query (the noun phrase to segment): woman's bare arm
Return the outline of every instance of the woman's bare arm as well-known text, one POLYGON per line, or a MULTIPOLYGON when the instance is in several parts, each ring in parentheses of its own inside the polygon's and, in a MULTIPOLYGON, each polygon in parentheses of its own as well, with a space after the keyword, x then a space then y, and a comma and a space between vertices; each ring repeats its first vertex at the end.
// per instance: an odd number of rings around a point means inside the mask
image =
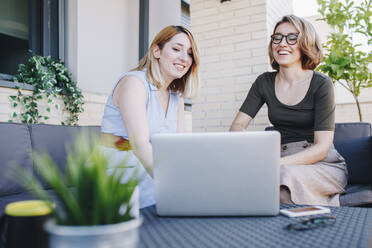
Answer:
POLYGON ((232 123, 230 127, 229 131, 244 131, 248 126, 252 119, 253 118, 244 113, 239 111, 232 123))
POLYGON ((327 157, 329 151, 333 143, 333 139, 334 133, 333 131, 314 131, 314 145, 307 149, 298 153, 292 155, 286 156, 281 158, 280 164, 292 165, 296 165, 313 164, 322 160, 327 157))
POLYGON ((130 142, 134 153, 141 162, 148 173, 153 177, 153 161, 152 146, 149 140, 149 129, 146 114, 146 106, 147 96, 145 87, 142 81, 135 76, 125 76, 119 83, 114 92, 113 99, 115 105, 119 108, 127 133, 130 142))

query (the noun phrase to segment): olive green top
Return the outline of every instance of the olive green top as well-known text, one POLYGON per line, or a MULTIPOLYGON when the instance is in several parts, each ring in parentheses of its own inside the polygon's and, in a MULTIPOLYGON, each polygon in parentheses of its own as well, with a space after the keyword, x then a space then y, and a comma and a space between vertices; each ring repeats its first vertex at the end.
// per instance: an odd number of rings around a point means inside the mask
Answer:
POLYGON ((270 122, 273 124, 275 130, 279 131, 281 135, 281 143, 283 144, 305 140, 312 143, 314 142, 314 131, 334 130, 334 118, 335 114, 334 93, 333 85, 331 79, 325 75, 318 72, 314 72, 309 88, 304 98, 297 105, 286 105, 279 101, 275 93, 275 77, 278 72, 266 72, 260 75, 253 84, 248 94, 246 99, 242 105, 240 111, 247 114, 253 119, 263 104, 266 103, 268 107, 268 114, 270 122))

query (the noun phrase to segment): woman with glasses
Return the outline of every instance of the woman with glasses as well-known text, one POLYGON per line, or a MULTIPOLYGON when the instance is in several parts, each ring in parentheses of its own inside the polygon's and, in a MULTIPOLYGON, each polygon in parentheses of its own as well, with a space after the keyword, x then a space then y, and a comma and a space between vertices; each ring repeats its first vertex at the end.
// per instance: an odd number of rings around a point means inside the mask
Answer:
POLYGON ((262 73, 253 84, 244 102, 230 127, 230 131, 240 131, 245 130, 263 104, 267 103, 269 120, 281 135, 281 176, 280 199, 282 203, 309 204, 339 206, 339 194, 343 192, 347 181, 347 173, 345 161, 334 148, 333 144, 335 109, 333 84, 330 78, 314 70, 322 59, 321 45, 313 26, 305 20, 293 15, 283 17, 275 26, 268 49, 271 65, 275 71, 262 73))

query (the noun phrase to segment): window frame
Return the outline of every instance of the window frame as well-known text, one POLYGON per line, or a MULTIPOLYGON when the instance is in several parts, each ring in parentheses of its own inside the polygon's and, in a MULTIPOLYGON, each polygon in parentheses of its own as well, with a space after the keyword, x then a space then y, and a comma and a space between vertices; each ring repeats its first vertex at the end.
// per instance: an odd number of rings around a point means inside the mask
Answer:
MULTIPOLYGON (((29 6, 28 10, 29 14, 29 44, 28 46, 30 51, 35 54, 45 56, 50 56, 56 59, 63 59, 63 49, 60 45, 64 42, 59 38, 63 37, 64 31, 63 25, 64 15, 64 0, 53 1, 45 0, 29 0, 29 6)), ((14 81, 10 84, 8 83, 12 81, 14 75, 8 74, 0 71, 0 86, 11 88, 15 88, 14 81)), ((21 88, 24 88, 21 83, 21 88)))

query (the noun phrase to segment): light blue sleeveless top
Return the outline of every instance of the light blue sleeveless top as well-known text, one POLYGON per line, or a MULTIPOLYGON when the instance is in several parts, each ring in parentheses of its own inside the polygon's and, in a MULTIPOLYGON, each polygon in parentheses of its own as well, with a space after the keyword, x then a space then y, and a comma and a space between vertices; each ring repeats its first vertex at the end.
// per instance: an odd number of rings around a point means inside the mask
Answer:
MULTIPOLYGON (((156 94, 157 87, 149 82, 147 79, 145 71, 132 71, 122 75, 117 82, 108 98, 104 111, 104 115, 102 119, 101 131, 105 133, 110 133, 128 139, 128 137, 123 120, 122 120, 119 108, 114 105, 112 98, 114 90, 119 82, 124 76, 131 75, 135 75, 143 82, 147 92, 146 111, 150 137, 150 143, 151 141, 151 135, 158 133, 174 133, 177 131, 178 109, 179 94, 171 92, 168 104, 167 114, 166 117, 156 94)), ((146 171, 132 151, 120 151, 109 148, 103 148, 104 152, 109 155, 113 165, 116 165, 124 159, 128 159, 130 161, 136 161, 136 166, 139 166, 138 176, 142 179, 139 184, 139 202, 140 208, 143 208, 155 204, 154 182, 151 176, 146 171), (128 158, 128 153, 130 157, 128 158)), ((135 168, 127 170, 127 176, 134 172, 135 168)), ((127 180, 126 175, 122 180, 123 184, 127 180)), ((110 167, 109 171, 113 169, 110 167)))
POLYGON ((145 71, 131 71, 121 76, 110 94, 105 107, 101 127, 101 131, 105 133, 110 133, 128 139, 128 138, 124 123, 121 117, 120 110, 113 104, 112 95, 119 81, 125 76, 130 75, 134 75, 141 79, 143 82, 147 91, 147 95, 146 110, 150 136, 150 142, 152 134, 161 133, 174 133, 177 131, 178 109, 179 94, 171 92, 170 95, 166 117, 156 94, 157 87, 149 82, 147 79, 145 71))

